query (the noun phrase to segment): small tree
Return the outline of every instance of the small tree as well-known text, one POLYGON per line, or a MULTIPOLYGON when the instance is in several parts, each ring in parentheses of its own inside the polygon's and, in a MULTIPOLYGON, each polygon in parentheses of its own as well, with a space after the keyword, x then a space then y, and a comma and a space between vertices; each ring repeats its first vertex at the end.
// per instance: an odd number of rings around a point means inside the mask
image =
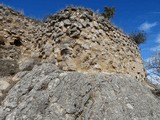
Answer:
POLYGON ((146 40, 146 34, 143 32, 139 32, 137 33, 133 33, 130 35, 131 39, 135 41, 138 45, 145 42, 146 40))
POLYGON ((110 19, 114 17, 115 13, 115 7, 109 7, 105 6, 104 9, 104 13, 103 11, 102 15, 109 20, 110 19))
POLYGON ((150 60, 146 61, 145 65, 146 69, 150 72, 147 74, 154 74, 154 76, 158 76, 159 78, 159 83, 160 81, 160 52, 158 52, 158 53, 150 58, 150 60))
POLYGON ((146 81, 150 84, 151 84, 152 87, 154 87, 154 90, 152 90, 152 94, 153 93, 158 96, 160 96, 160 51, 158 52, 156 53, 158 54, 153 55, 149 60, 145 61, 145 68, 147 73, 148 81, 146 81))

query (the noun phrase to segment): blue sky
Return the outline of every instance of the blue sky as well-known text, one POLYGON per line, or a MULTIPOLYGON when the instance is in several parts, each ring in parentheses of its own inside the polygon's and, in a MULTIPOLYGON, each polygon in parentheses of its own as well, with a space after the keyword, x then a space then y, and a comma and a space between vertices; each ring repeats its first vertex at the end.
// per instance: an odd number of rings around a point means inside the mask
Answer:
POLYGON ((0 3, 2 3, 11 7, 17 10, 22 10, 26 16, 28 16, 39 19, 43 19, 43 18, 60 10, 69 5, 81 6, 93 9, 94 11, 98 11, 102 13, 104 6, 110 6, 110 7, 114 6, 116 9, 116 14, 112 21, 116 26, 124 31, 124 32, 129 33, 136 32, 140 30, 146 31, 147 35, 147 40, 145 44, 140 45, 141 53, 142 56, 144 60, 149 58, 154 52, 158 50, 160 51, 160 4, 160 0, 51 0, 0 0, 0 3))

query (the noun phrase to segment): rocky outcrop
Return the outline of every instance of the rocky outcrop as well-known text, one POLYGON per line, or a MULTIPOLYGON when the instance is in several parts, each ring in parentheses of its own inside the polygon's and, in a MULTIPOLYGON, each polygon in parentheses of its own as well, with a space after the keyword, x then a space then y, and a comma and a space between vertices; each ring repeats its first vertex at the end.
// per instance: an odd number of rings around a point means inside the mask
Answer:
POLYGON ((82 73, 74 72, 67 72, 59 70, 54 64, 46 63, 39 66, 35 66, 32 70, 24 75, 21 79, 9 92, 7 96, 3 102, 0 108, 0 119, 11 120, 29 119, 33 120, 103 120, 101 119, 108 120, 160 120, 160 104, 158 99, 139 81, 131 77, 118 74, 111 74, 87 75, 82 73))

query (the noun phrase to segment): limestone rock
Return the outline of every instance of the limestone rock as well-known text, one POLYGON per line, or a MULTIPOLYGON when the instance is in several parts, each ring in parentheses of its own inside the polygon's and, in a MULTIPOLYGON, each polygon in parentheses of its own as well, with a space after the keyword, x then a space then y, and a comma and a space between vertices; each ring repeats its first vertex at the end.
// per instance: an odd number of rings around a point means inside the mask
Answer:
POLYGON ((2 81, 1 79, 0 84, 0 91, 5 90, 11 85, 6 81, 2 81))
POLYGON ((67 19, 63 21, 64 23, 64 25, 69 26, 71 25, 71 23, 69 19, 67 19))
POLYGON ((35 60, 33 59, 24 59, 26 60, 22 60, 19 65, 19 70, 24 71, 29 71, 33 68, 35 64, 35 60))
POLYGON ((144 119, 149 120, 160 120, 160 109, 159 107, 160 103, 158 99, 139 81, 131 77, 118 74, 109 75, 103 74, 92 75, 88 75, 76 72, 67 72, 61 71, 53 64, 46 63, 40 66, 36 66, 27 74, 11 89, 6 97, 2 103, 0 107, 0 119, 10 120, 13 119, 26 119, 49 120, 61 120, 72 119, 76 120, 83 119, 90 120, 88 119, 96 120, 100 120, 104 119, 111 120, 140 120, 144 119))
POLYGON ((0 16, 0 21, 4 19, 2 18, 4 17, 0 16))
POLYGON ((16 74, 19 70, 18 68, 18 64, 17 61, 13 60, 1 60, 0 58, 0 76, 7 76, 16 74))
POLYGON ((22 72, 18 72, 12 79, 13 82, 16 82, 22 79, 28 72, 29 71, 20 71, 22 72))

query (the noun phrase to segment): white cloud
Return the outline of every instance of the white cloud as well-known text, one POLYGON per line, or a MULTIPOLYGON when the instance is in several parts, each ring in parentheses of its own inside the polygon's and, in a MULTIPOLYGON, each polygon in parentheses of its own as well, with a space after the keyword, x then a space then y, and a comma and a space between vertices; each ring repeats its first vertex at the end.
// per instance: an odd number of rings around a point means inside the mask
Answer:
POLYGON ((145 22, 141 24, 138 29, 144 31, 148 31, 152 28, 158 25, 158 23, 157 22, 151 23, 145 22))
POLYGON ((150 49, 150 50, 155 52, 160 51, 160 45, 157 46, 150 49))
POLYGON ((154 52, 159 51, 160 51, 160 33, 159 33, 156 38, 156 44, 158 45, 150 49, 152 51, 156 51, 154 52))

